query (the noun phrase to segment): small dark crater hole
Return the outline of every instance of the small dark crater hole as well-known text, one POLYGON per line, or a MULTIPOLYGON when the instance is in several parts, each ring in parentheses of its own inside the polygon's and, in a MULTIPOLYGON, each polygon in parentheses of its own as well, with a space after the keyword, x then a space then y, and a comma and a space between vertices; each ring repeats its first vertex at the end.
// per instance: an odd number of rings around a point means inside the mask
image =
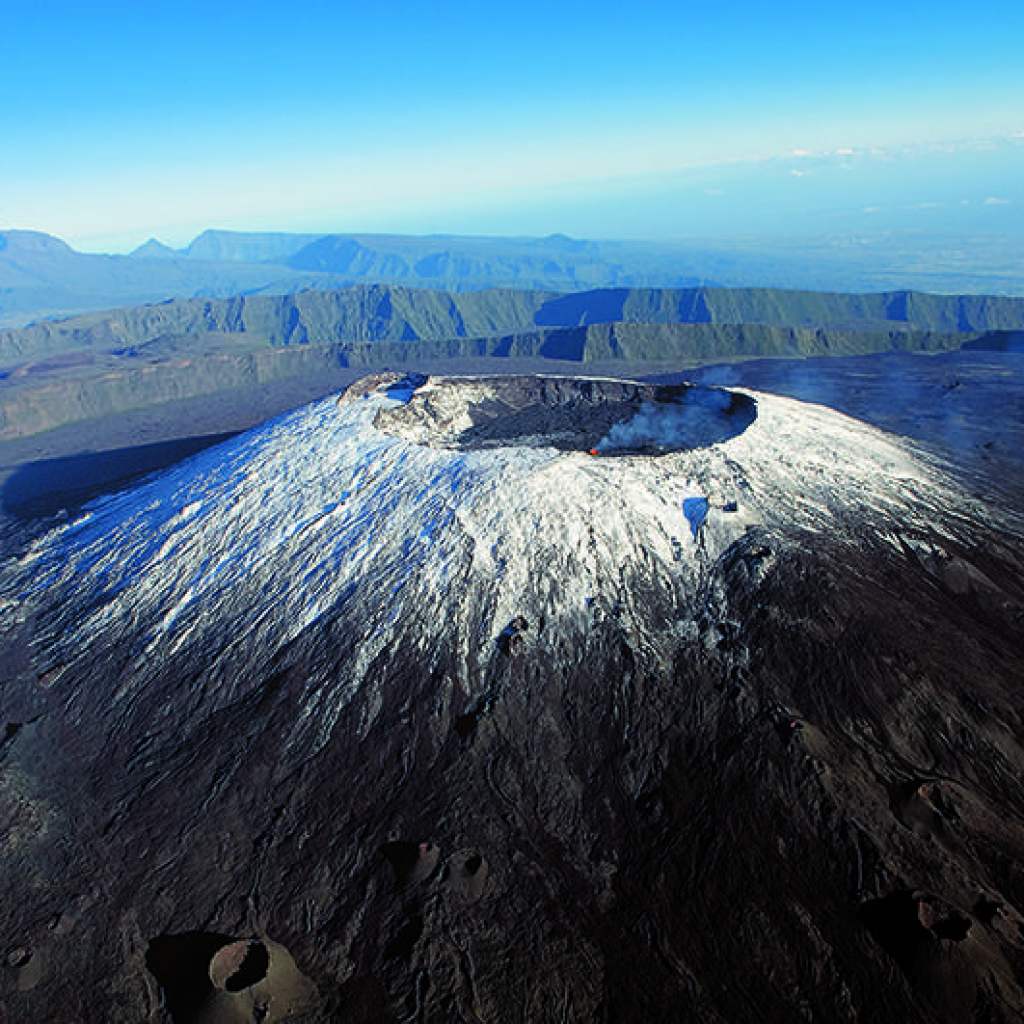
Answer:
POLYGON ((240 961, 234 971, 227 976, 224 982, 224 989, 229 992, 238 992, 253 986, 266 977, 269 966, 269 953, 266 946, 258 940, 253 940, 248 943, 240 961))
POLYGON ((27 947, 15 947, 9 951, 6 957, 6 962, 9 967, 14 968, 21 968, 25 966, 32 960, 33 954, 31 949, 27 947))
POLYGON ((868 901, 861 905, 860 918, 876 940, 905 972, 910 972, 919 956, 934 940, 931 934, 921 923, 918 912, 918 903, 909 892, 897 892, 884 897, 868 901))
POLYGON ((966 917, 954 912, 947 917, 935 923, 931 930, 939 938, 952 940, 957 942, 965 940, 971 928, 971 921, 966 917))
POLYGON ((382 854, 400 879, 410 874, 416 865, 419 855, 419 849, 416 843, 405 841, 393 841, 384 844, 381 850, 382 854))
POLYGON ((146 955, 146 965, 164 991, 168 1009, 176 1024, 192 1021, 205 1001, 214 991, 209 972, 210 963, 220 950, 235 942, 230 935, 192 931, 178 934, 158 936, 150 941, 146 955))
POLYGON ((466 859, 464 863, 464 869, 468 875, 475 875, 482 865, 482 857, 478 854, 474 854, 466 859))

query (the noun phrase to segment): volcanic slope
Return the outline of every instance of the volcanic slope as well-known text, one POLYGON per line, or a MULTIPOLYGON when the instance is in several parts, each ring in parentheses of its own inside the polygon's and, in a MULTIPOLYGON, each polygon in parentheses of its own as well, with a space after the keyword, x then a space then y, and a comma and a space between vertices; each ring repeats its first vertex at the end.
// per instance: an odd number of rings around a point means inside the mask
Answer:
POLYGON ((377 378, 234 439, 56 526, 2 569, 5 670, 0 720, 7 723, 0 767, 0 933, 10 949, 0 995, 13 1020, 233 1021, 241 998, 269 1019, 380 1021, 1011 1021, 1024 1010, 1024 799, 1021 795, 1022 519, 1012 510, 983 504, 927 453, 828 409, 758 393, 566 378, 377 378))

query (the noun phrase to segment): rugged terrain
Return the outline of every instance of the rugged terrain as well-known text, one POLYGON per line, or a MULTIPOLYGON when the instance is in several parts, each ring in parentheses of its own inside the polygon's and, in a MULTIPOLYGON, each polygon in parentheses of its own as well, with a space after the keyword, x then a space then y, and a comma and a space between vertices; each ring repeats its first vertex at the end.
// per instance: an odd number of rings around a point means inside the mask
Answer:
POLYGON ((602 288, 682 287, 708 285, 877 292, 909 287, 931 292, 1014 295, 1024 290, 1019 239, 1002 211, 1000 234, 942 236, 915 230, 823 234, 812 238, 744 237, 653 242, 579 239, 560 234, 526 237, 205 231, 179 250, 152 238, 127 256, 76 251, 60 239, 39 232, 0 230, 0 325, 21 325, 40 318, 180 297, 293 292, 303 288, 330 289, 343 284, 376 283, 458 291, 499 287, 566 292, 602 288))
POLYGON ((1020 794, 1024 522, 988 485, 923 448, 823 407, 756 392, 609 380, 400 378, 377 377, 209 450, 135 489, 96 503, 23 547, 2 569, 4 661, 0 933, 8 945, 2 997, 11 1020, 150 1021, 303 1019, 309 1021, 1012 1021, 1024 1011, 1024 806, 1020 794))
POLYGON ((594 365, 616 361, 689 366, 712 360, 756 357, 830 356, 899 351, 934 352, 968 347, 1013 350, 1024 326, 1024 300, 981 296, 935 296, 906 292, 864 295, 791 292, 768 289, 608 289, 564 295, 525 291, 438 292, 380 285, 279 296, 237 296, 226 300, 190 299, 86 315, 0 333, 0 439, 21 438, 72 423, 204 396, 215 404, 224 393, 249 391, 255 400, 261 387, 321 375, 333 387, 343 369, 419 365, 448 359, 545 359, 594 365))
POLYGON ((185 299, 79 316, 0 332, 0 365, 72 350, 112 350, 197 333, 246 333, 273 345, 313 343, 435 340, 500 336, 539 328, 578 327, 593 324, 691 324, 754 325, 811 330, 925 332, 946 334, 1024 330, 1024 299, 1015 297, 929 294, 904 291, 860 294, 794 291, 766 288, 610 288, 565 294, 531 290, 491 289, 474 292, 452 292, 381 285, 361 285, 348 288, 279 295, 236 296, 228 299, 185 299))

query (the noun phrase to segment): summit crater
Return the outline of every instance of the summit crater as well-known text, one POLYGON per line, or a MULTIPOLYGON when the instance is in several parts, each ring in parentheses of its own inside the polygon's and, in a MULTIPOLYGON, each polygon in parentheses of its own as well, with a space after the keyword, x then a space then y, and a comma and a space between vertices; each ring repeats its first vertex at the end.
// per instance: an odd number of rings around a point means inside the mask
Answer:
POLYGON ((515 446, 548 447, 566 451, 584 451, 593 455, 660 454, 708 446, 741 434, 756 418, 756 401, 748 395, 720 388, 689 384, 655 385, 621 379, 507 375, 490 377, 405 378, 392 387, 410 389, 408 402, 379 412, 374 422, 384 432, 431 446, 467 450, 515 446))

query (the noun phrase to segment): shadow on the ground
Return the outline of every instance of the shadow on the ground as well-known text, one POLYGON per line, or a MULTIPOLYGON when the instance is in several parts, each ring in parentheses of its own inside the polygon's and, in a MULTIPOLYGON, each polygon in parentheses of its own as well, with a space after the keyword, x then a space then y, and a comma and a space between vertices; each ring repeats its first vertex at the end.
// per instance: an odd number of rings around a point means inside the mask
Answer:
POLYGON ((187 457, 234 436, 237 432, 204 435, 123 448, 34 461, 18 467, 0 488, 0 505, 5 513, 20 520, 52 515, 63 509, 73 511, 92 498, 117 490, 147 474, 163 469, 187 457))

